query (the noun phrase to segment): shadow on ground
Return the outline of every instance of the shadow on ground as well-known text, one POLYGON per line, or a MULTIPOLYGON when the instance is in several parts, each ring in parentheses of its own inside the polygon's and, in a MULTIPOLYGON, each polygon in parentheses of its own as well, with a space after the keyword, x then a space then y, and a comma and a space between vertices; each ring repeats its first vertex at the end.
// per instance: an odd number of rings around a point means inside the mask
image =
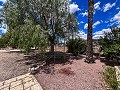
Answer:
POLYGON ((118 60, 108 60, 104 57, 100 57, 99 60, 103 63, 105 63, 105 65, 114 67, 115 66, 119 66, 120 64, 116 61, 118 60))
MULTIPOLYGON (((47 52, 44 54, 40 53, 33 51, 35 52, 31 52, 29 55, 25 55, 23 59, 16 61, 19 62, 25 62, 26 65, 30 65, 31 69, 33 67, 37 68, 35 67, 40 66, 39 69, 39 71, 42 71, 48 74, 51 74, 51 71, 53 74, 54 69, 54 65, 59 64, 63 65, 72 64, 74 60, 83 60, 87 57, 84 55, 79 55, 75 56, 69 53, 60 52, 56 51, 58 52, 47 52)), ((100 57, 94 56, 94 58, 93 58, 96 63, 96 60, 100 60, 100 62, 101 62, 108 66, 115 66, 120 65, 114 60, 109 60, 109 61, 104 58, 105 57, 100 57)), ((93 64, 95 64, 94 62, 93 64)))

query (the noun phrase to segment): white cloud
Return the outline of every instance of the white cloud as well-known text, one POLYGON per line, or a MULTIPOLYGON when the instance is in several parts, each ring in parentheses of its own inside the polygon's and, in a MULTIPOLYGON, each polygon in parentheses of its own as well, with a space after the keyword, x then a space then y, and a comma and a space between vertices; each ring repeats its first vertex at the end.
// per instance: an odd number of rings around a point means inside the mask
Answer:
POLYGON ((97 10, 98 10, 102 9, 100 7, 101 2, 100 1, 94 4, 94 8, 97 10))
POLYGON ((7 29, 3 28, 0 28, 0 30, 3 32, 1 33, 6 33, 7 29))
POLYGON ((103 12, 105 12, 109 10, 114 6, 117 4, 115 3, 112 4, 108 3, 106 4, 105 4, 103 8, 103 12))
MULTIPOLYGON (((94 28, 101 23, 100 21, 96 21, 93 25, 93 29, 94 28)), ((87 22, 84 26, 84 29, 88 29, 88 24, 87 22)))
POLYGON ((74 4, 70 4, 69 8, 70 6, 70 13, 74 13, 80 10, 77 4, 73 3, 74 4))
POLYGON ((97 21, 93 24, 93 28, 94 28, 101 23, 99 22, 101 21, 97 21))
MULTIPOLYGON (((85 40, 87 39, 87 34, 84 33, 86 32, 79 30, 78 33, 73 33, 74 37, 77 38, 81 38, 85 40)), ((72 36, 71 34, 69 38, 72 38, 72 36)))
POLYGON ((105 36, 103 35, 96 35, 92 37, 94 38, 92 39, 100 39, 98 38, 105 36))
POLYGON ((114 22, 112 23, 110 23, 106 26, 111 27, 116 23, 114 22))
MULTIPOLYGON (((7 0, 0 0, 0 2, 1 2, 5 3, 7 0)), ((4 8, 2 7, 4 6, 0 5, 0 9, 4 8)))
POLYGON ((85 12, 80 14, 84 16, 82 17, 87 16, 88 16, 88 12, 85 12))
POLYGON ((5 3, 7 0, 0 0, 0 2, 1 2, 5 3))
POLYGON ((0 9, 4 8, 2 7, 4 6, 0 6, 0 9))
POLYGON ((120 10, 114 17, 109 20, 112 22, 114 23, 112 24, 120 24, 120 10))
POLYGON ((100 39, 98 38, 103 37, 105 32, 107 33, 112 31, 111 30, 110 28, 106 29, 102 29, 101 31, 98 31, 92 34, 94 35, 93 38, 94 39, 100 39))
POLYGON ((99 21, 102 23, 105 21, 101 20, 99 21))
POLYGON ((87 22, 84 26, 84 29, 88 29, 88 25, 87 22))
POLYGON ((2 27, 0 29, 2 32, 2 33, 6 33, 7 31, 7 25, 6 24, 2 24, 2 27))
POLYGON ((109 21, 105 21, 104 23, 109 23, 109 21))
POLYGON ((100 31, 95 32, 94 35, 103 35, 105 31, 106 33, 111 31, 111 29, 109 28, 106 29, 103 29, 100 31))
MULTIPOLYGON (((102 29, 101 31, 97 31, 94 33, 92 34, 94 35, 93 38, 94 39, 100 39, 98 38, 103 37, 105 32, 107 33, 112 31, 110 30, 112 29, 108 28, 106 29, 102 29)), ((87 40, 87 34, 83 31, 78 31, 80 32, 76 35, 81 36, 79 37, 85 40, 87 40)))
POLYGON ((79 31, 77 35, 81 38, 85 40, 87 39, 87 34, 83 31, 79 31))
POLYGON ((80 21, 80 23, 85 23, 82 21, 80 21))
POLYGON ((119 10, 120 8, 118 7, 115 9, 119 10))

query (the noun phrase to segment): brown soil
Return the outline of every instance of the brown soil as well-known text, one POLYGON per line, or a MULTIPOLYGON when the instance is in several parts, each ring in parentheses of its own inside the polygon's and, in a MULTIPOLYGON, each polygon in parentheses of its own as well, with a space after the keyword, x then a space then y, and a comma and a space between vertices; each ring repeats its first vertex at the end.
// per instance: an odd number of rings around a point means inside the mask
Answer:
POLYGON ((1 51, 0 54, 0 82, 5 80, 8 79, 12 78, 19 75, 26 74, 28 71, 29 66, 26 66, 23 59, 23 54, 17 53, 9 53, 5 52, 7 53, 1 51))

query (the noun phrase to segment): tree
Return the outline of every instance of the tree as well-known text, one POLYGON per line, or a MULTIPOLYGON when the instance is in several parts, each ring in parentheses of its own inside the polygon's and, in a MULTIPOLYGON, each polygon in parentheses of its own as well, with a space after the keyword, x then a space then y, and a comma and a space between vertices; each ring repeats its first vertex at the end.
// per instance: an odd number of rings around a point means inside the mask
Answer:
POLYGON ((109 61, 109 59, 113 60, 114 59, 119 60, 120 58, 120 28, 118 27, 112 27, 111 30, 111 32, 105 33, 104 37, 100 37, 99 42, 99 43, 102 47, 104 53, 103 54, 109 61))
POLYGON ((88 0, 88 28, 87 41, 87 47, 86 51, 87 49, 86 54, 86 61, 89 63, 93 63, 94 62, 93 57, 93 46, 92 43, 93 45, 92 40, 92 31, 93 27, 92 29, 93 21, 93 15, 94 9, 93 11, 94 7, 94 0, 88 0))
POLYGON ((104 37, 100 37, 99 42, 102 46, 109 46, 111 44, 116 44, 114 43, 120 44, 120 28, 118 27, 111 27, 111 32, 105 33, 103 34, 105 34, 104 37))
POLYGON ((75 39, 77 35, 79 29, 78 26, 77 14, 75 13, 69 13, 66 21, 67 29, 69 30, 68 32, 68 36, 69 40, 70 38, 75 39), (71 36, 72 36, 72 37, 71 38, 71 36))
POLYGON ((1 34, 0 43, 0 48, 4 48, 7 47, 8 41, 9 40, 8 37, 7 38, 5 34, 3 34, 2 36, 1 34))
POLYGON ((49 40, 51 47, 51 51, 55 51, 54 50, 55 41, 56 37, 65 37, 65 32, 67 31, 66 18, 68 17, 69 11, 69 0, 14 0, 16 1, 10 0, 4 6, 4 12, 9 29, 8 32, 12 35, 10 39, 11 42, 15 41, 15 37, 17 39, 18 47, 27 49, 28 51, 31 47, 35 47, 39 48, 43 47, 47 45, 49 40))
POLYGON ((14 46, 22 49, 25 49, 26 52, 29 52, 32 46, 33 47, 37 47, 38 49, 43 51, 43 48, 44 50, 47 46, 47 42, 48 44, 47 40, 46 35, 43 35, 43 32, 40 31, 41 29, 40 25, 35 23, 35 20, 34 22, 33 17, 29 17, 31 16, 26 12, 25 3, 22 1, 24 0, 12 1, 11 0, 6 3, 5 4, 3 10, 4 8, 4 12, 5 20, 8 26, 8 30, 6 34, 11 37, 9 37, 9 42, 8 42, 10 46, 14 46), (21 5, 22 4, 24 5, 21 5))
POLYGON ((2 27, 2 23, 3 21, 2 16, 3 18, 2 13, 2 9, 0 7, 0 29, 2 27))

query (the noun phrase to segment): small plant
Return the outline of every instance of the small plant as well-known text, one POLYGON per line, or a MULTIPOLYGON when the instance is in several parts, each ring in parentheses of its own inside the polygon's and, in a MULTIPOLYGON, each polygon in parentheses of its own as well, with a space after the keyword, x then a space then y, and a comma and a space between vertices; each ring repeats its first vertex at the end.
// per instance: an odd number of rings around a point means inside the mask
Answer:
POLYGON ((118 90, 118 83, 116 77, 115 68, 113 67, 107 67, 105 70, 104 78, 106 82, 107 85, 111 88, 113 89, 111 90, 118 90))
POLYGON ((74 55, 78 55, 79 53, 82 54, 87 50, 85 50, 86 48, 86 44, 84 40, 80 39, 69 39, 67 42, 67 44, 68 52, 73 54, 74 55))

